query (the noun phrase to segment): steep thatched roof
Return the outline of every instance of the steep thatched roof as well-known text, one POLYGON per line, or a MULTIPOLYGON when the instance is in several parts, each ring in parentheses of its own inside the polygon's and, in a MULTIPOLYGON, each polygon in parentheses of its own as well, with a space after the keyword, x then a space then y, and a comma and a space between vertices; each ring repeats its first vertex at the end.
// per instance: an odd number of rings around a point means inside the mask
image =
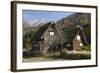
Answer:
POLYGON ((62 29, 64 34, 63 37, 64 35, 64 41, 67 42, 72 42, 77 33, 81 30, 74 25, 70 25, 67 27, 62 29))
POLYGON ((40 27, 37 31, 37 33, 36 31, 32 38, 32 41, 38 42, 38 41, 42 40, 41 37, 43 34, 47 29, 50 25, 53 25, 52 22, 49 22, 47 23, 42 26, 40 26, 40 27))
MULTIPOLYGON (((65 28, 63 28, 64 35, 63 35, 65 40, 63 41, 68 42, 72 42, 74 38, 75 38, 77 34, 81 35, 81 40, 85 43, 86 43, 87 39, 86 39, 86 35, 84 32, 84 29, 87 29, 85 28, 90 26, 87 24, 88 25, 83 25, 81 26, 83 30, 83 31, 76 25, 70 25, 65 28), (85 42, 85 38, 86 40, 85 42)), ((88 32, 88 31, 87 30, 87 32, 88 32)))

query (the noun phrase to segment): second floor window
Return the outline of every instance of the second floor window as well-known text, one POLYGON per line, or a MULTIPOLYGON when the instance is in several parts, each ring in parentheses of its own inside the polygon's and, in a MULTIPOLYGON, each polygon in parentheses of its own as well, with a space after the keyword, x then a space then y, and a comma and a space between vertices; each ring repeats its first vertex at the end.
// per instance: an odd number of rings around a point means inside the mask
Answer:
POLYGON ((54 32, 52 31, 50 31, 50 35, 54 35, 54 32))
POLYGON ((77 40, 80 40, 80 36, 78 34, 77 36, 77 40))

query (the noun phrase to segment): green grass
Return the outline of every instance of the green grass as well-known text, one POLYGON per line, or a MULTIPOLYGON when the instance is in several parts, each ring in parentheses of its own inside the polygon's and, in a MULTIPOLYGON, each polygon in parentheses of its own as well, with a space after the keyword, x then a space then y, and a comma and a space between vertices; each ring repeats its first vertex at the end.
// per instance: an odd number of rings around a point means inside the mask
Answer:
POLYGON ((51 59, 49 58, 54 59, 56 60, 57 59, 67 59, 65 60, 69 59, 67 60, 73 60, 86 59, 91 59, 91 54, 71 54, 61 53, 60 55, 52 54, 50 54, 42 56, 40 57, 51 59))
POLYGON ((62 54, 61 57, 65 59, 77 60, 80 59, 90 59, 91 57, 91 55, 89 54, 62 54))
MULTIPOLYGON (((42 60, 43 61, 48 60, 46 61, 51 60, 49 61, 54 60, 60 60, 58 59, 63 60, 80 60, 84 59, 82 60, 87 59, 91 59, 91 54, 89 53, 88 54, 84 52, 84 54, 78 53, 71 53, 69 54, 65 52, 60 53, 61 52, 56 53, 49 53, 44 55, 32 56, 27 56, 29 57, 25 59, 31 58, 30 59, 32 58, 33 59, 35 60, 36 58, 37 60, 41 61, 42 60), (40 58, 41 58, 42 59, 40 59, 40 58), (39 58, 39 59, 38 59, 38 58, 39 58)), ((87 52, 92 52, 90 51, 85 51, 87 52)))

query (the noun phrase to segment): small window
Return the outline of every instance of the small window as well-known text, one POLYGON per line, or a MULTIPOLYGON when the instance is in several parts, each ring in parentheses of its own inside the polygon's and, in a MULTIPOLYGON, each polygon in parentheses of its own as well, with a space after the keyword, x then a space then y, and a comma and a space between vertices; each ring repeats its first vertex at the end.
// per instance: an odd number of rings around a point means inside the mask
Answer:
POLYGON ((78 45, 83 46, 83 44, 81 43, 78 45))
POLYGON ((55 33, 50 31, 50 35, 55 35, 53 34, 55 33))
POLYGON ((77 36, 77 40, 80 40, 80 36, 78 34, 77 36))

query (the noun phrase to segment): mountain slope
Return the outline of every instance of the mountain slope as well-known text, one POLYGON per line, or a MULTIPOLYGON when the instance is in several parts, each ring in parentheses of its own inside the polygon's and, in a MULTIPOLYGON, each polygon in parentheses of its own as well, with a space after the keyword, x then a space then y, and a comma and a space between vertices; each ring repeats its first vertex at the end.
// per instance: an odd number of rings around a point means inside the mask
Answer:
POLYGON ((79 27, 77 26, 82 25, 83 26, 83 30, 85 34, 86 38, 89 44, 91 42, 90 38, 91 40, 90 36, 91 38, 91 27, 90 29, 91 25, 91 15, 88 13, 76 13, 74 14, 73 14, 67 17, 63 18, 60 20, 59 20, 56 22, 56 26, 60 33, 61 31, 63 35, 62 35, 63 37, 66 33, 65 34, 64 30, 70 30, 70 32, 72 32, 74 27, 79 27), (70 27, 70 28, 69 29, 69 27, 70 27))
POLYGON ((91 24, 91 17, 90 13, 76 13, 74 14, 73 14, 67 17, 63 18, 60 20, 59 20, 56 22, 57 26, 61 26, 61 28, 67 27, 67 25, 77 25, 82 24, 83 25, 87 24, 91 24))

